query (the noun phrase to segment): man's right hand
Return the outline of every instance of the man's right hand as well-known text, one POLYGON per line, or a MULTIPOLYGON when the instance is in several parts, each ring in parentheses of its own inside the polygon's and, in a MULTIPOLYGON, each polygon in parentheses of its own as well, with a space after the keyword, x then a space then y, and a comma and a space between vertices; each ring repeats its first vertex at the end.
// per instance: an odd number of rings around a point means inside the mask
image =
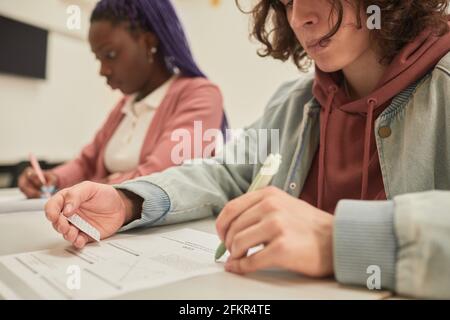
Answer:
POLYGON ((109 237, 114 234, 125 224, 139 217, 142 204, 142 199, 133 194, 120 191, 109 185, 100 184, 91 182, 84 182, 73 187, 62 190, 53 196, 46 204, 45 209, 47 219, 52 223, 55 230, 63 235, 64 239, 70 242, 77 248, 82 248, 92 239, 69 222, 67 218, 76 213, 100 232, 100 238, 103 239, 109 237))

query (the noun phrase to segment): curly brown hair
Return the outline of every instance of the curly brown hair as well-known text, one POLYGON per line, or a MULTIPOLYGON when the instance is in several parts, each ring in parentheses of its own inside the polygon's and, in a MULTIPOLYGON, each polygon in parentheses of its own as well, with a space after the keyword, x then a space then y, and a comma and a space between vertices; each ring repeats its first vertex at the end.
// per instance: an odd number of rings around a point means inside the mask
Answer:
MULTIPOLYGON (((377 5, 381 10, 382 17, 381 28, 372 30, 371 35, 378 45, 381 51, 381 63, 389 63, 404 46, 415 38, 426 28, 430 28, 436 35, 441 36, 449 31, 447 8, 450 0, 329 0, 331 4, 330 18, 333 12, 337 12, 337 23, 321 41, 325 41, 335 35, 339 29, 343 18, 343 6, 341 1, 351 1, 356 7, 356 12, 360 12, 361 7, 366 8, 371 5, 377 5)), ((277 0, 258 0, 250 11, 243 10, 238 0, 235 0, 237 5, 242 12, 252 15, 252 27, 251 36, 264 45, 257 53, 262 57, 271 56, 276 59, 285 61, 291 58, 301 71, 305 71, 311 66, 311 60, 300 44, 289 24, 284 4, 277 0)), ((357 27, 361 28, 361 17, 357 14, 357 27)))

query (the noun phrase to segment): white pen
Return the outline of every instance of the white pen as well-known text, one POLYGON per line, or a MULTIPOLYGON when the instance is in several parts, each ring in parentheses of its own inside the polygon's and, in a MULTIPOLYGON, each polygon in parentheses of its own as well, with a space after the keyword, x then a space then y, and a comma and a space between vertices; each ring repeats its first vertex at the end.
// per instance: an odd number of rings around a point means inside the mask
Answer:
MULTIPOLYGON (((274 176, 278 172, 282 159, 281 154, 270 154, 265 161, 262 167, 257 175, 251 184, 247 192, 257 191, 264 188, 268 186, 274 176)), ((225 254, 226 250, 225 244, 222 242, 216 250, 215 256, 215 260, 219 259, 225 254)))

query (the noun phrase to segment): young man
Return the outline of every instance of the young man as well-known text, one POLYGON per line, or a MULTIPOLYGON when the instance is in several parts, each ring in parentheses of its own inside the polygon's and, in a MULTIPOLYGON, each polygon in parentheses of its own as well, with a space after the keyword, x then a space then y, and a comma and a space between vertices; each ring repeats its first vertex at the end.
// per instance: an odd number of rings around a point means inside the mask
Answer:
MULTIPOLYGON (((225 163, 220 154, 216 159, 220 164, 185 165, 114 187, 87 182, 62 191, 47 203, 46 213, 56 230, 79 249, 90 240, 64 219, 76 212, 100 230, 103 238, 109 237, 120 229, 177 222, 217 215, 217 232, 231 254, 225 268, 231 272, 244 273, 274 266, 316 277, 335 275, 341 283, 366 285, 367 269, 373 265, 380 267, 382 288, 417 297, 450 297, 450 192, 433 190, 450 190, 450 37, 446 7, 449 1, 369 1, 381 9, 381 29, 370 29, 366 26, 368 1, 288 0, 277 1, 259 0, 253 10, 254 34, 266 47, 262 54, 285 60, 290 57, 303 70, 311 57, 317 67, 314 76, 283 85, 270 101, 262 118, 248 128, 246 136, 226 146, 225 154, 229 155, 243 139, 256 140, 253 129, 278 129, 283 163, 270 188, 245 194, 261 165, 225 163), (247 257, 248 249, 261 244, 265 247, 257 253, 247 257), (275 31, 271 33, 265 28, 273 22, 275 31)), ((251 157, 259 151, 249 147, 235 151, 251 157)))

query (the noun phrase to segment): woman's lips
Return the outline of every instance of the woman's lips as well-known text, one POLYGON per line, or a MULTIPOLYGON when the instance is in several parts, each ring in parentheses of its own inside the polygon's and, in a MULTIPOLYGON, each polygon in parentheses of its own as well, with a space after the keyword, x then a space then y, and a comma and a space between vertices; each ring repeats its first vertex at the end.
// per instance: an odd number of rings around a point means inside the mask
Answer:
POLYGON ((113 90, 117 89, 119 86, 118 82, 112 81, 113 80, 108 80, 107 83, 113 90))

